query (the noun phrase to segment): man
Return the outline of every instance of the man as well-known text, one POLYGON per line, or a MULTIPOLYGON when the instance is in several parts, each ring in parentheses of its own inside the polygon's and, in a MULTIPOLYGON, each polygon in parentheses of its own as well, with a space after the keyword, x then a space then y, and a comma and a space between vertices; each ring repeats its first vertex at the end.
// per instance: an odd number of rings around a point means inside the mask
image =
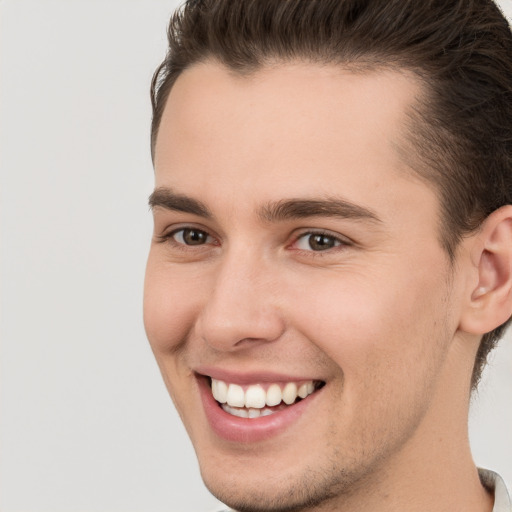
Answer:
POLYGON ((475 512, 512 510, 503 482, 497 475, 476 468, 470 452, 467 429, 469 399, 490 350, 501 335, 512 311, 512 35, 504 18, 491 0, 257 0, 191 0, 170 20, 169 53, 154 78, 152 143, 156 185, 150 200, 156 226, 147 266, 144 325, 166 384, 195 447, 204 481, 213 494, 239 512, 283 511, 456 511, 475 512))

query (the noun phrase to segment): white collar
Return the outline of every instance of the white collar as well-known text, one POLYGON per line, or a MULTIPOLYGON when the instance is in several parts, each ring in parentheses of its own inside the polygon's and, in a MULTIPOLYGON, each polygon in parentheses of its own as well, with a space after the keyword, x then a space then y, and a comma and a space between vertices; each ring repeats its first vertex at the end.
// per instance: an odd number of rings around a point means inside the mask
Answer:
POLYGON ((493 512, 512 512, 512 502, 508 493, 507 488, 502 478, 495 472, 485 469, 480 468, 478 469, 481 482, 489 490, 494 492, 494 503, 493 512))

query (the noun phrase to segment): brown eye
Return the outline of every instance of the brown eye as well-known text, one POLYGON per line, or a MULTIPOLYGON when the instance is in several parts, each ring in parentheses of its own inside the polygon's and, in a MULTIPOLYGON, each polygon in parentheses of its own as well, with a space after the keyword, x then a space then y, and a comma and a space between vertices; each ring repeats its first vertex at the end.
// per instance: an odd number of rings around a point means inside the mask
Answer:
POLYGON ((324 235, 318 234, 316 235, 311 235, 308 241, 311 249, 317 251, 321 251, 332 248, 336 245, 336 240, 332 237, 324 235))
POLYGON ((312 251, 319 252, 328 250, 342 245, 342 241, 334 236, 322 233, 307 233, 298 238, 296 243, 296 247, 301 250, 312 251))
POLYGON ((201 230, 189 228, 185 228, 177 231, 173 235, 174 240, 181 244, 192 246, 202 245, 211 242, 211 237, 207 233, 201 230))

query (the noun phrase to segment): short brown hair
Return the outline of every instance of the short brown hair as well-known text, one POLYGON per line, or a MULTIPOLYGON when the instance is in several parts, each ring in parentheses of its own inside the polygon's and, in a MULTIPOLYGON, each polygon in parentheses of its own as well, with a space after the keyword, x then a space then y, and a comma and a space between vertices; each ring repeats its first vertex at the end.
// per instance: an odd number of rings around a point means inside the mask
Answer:
MULTIPOLYGON (((506 20, 493 0, 189 0, 171 18, 168 32, 169 48, 166 58, 154 74, 151 90, 153 113, 150 144, 153 153, 166 100, 175 81, 183 71, 194 64, 207 60, 215 60, 242 74, 254 72, 272 61, 304 60, 318 63, 343 65, 358 69, 396 68, 413 72, 424 85, 425 98, 411 112, 408 132, 416 153, 409 162, 417 174, 436 187, 441 203, 441 241, 451 261, 462 237, 476 230, 488 215, 503 205, 512 203, 512 34, 506 20)), ((483 336, 474 366, 472 386, 476 387, 489 353, 504 332, 507 323, 483 336)))

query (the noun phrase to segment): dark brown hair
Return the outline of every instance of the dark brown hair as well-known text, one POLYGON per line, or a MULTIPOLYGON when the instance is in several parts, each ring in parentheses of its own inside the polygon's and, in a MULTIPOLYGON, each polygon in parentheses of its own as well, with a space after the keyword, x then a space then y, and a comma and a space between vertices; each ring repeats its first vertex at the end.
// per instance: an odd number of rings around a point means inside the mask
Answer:
MULTIPOLYGON (((171 18, 168 32, 169 46, 167 56, 154 75, 151 90, 153 111, 151 146, 153 154, 160 122, 169 92, 179 75, 190 66, 208 59, 217 61, 240 74, 251 73, 270 63, 295 60, 347 66, 356 70, 392 68, 410 71, 423 83, 424 98, 415 105, 409 116, 408 137, 414 146, 414 155, 406 158, 416 173, 437 189, 441 204, 441 241, 451 261, 462 237, 476 230, 488 215, 503 205, 512 203, 512 35, 508 23, 492 0, 188 0, 171 18)), ((504 332, 506 324, 483 336, 474 367, 472 386, 476 387, 489 352, 504 332)))

